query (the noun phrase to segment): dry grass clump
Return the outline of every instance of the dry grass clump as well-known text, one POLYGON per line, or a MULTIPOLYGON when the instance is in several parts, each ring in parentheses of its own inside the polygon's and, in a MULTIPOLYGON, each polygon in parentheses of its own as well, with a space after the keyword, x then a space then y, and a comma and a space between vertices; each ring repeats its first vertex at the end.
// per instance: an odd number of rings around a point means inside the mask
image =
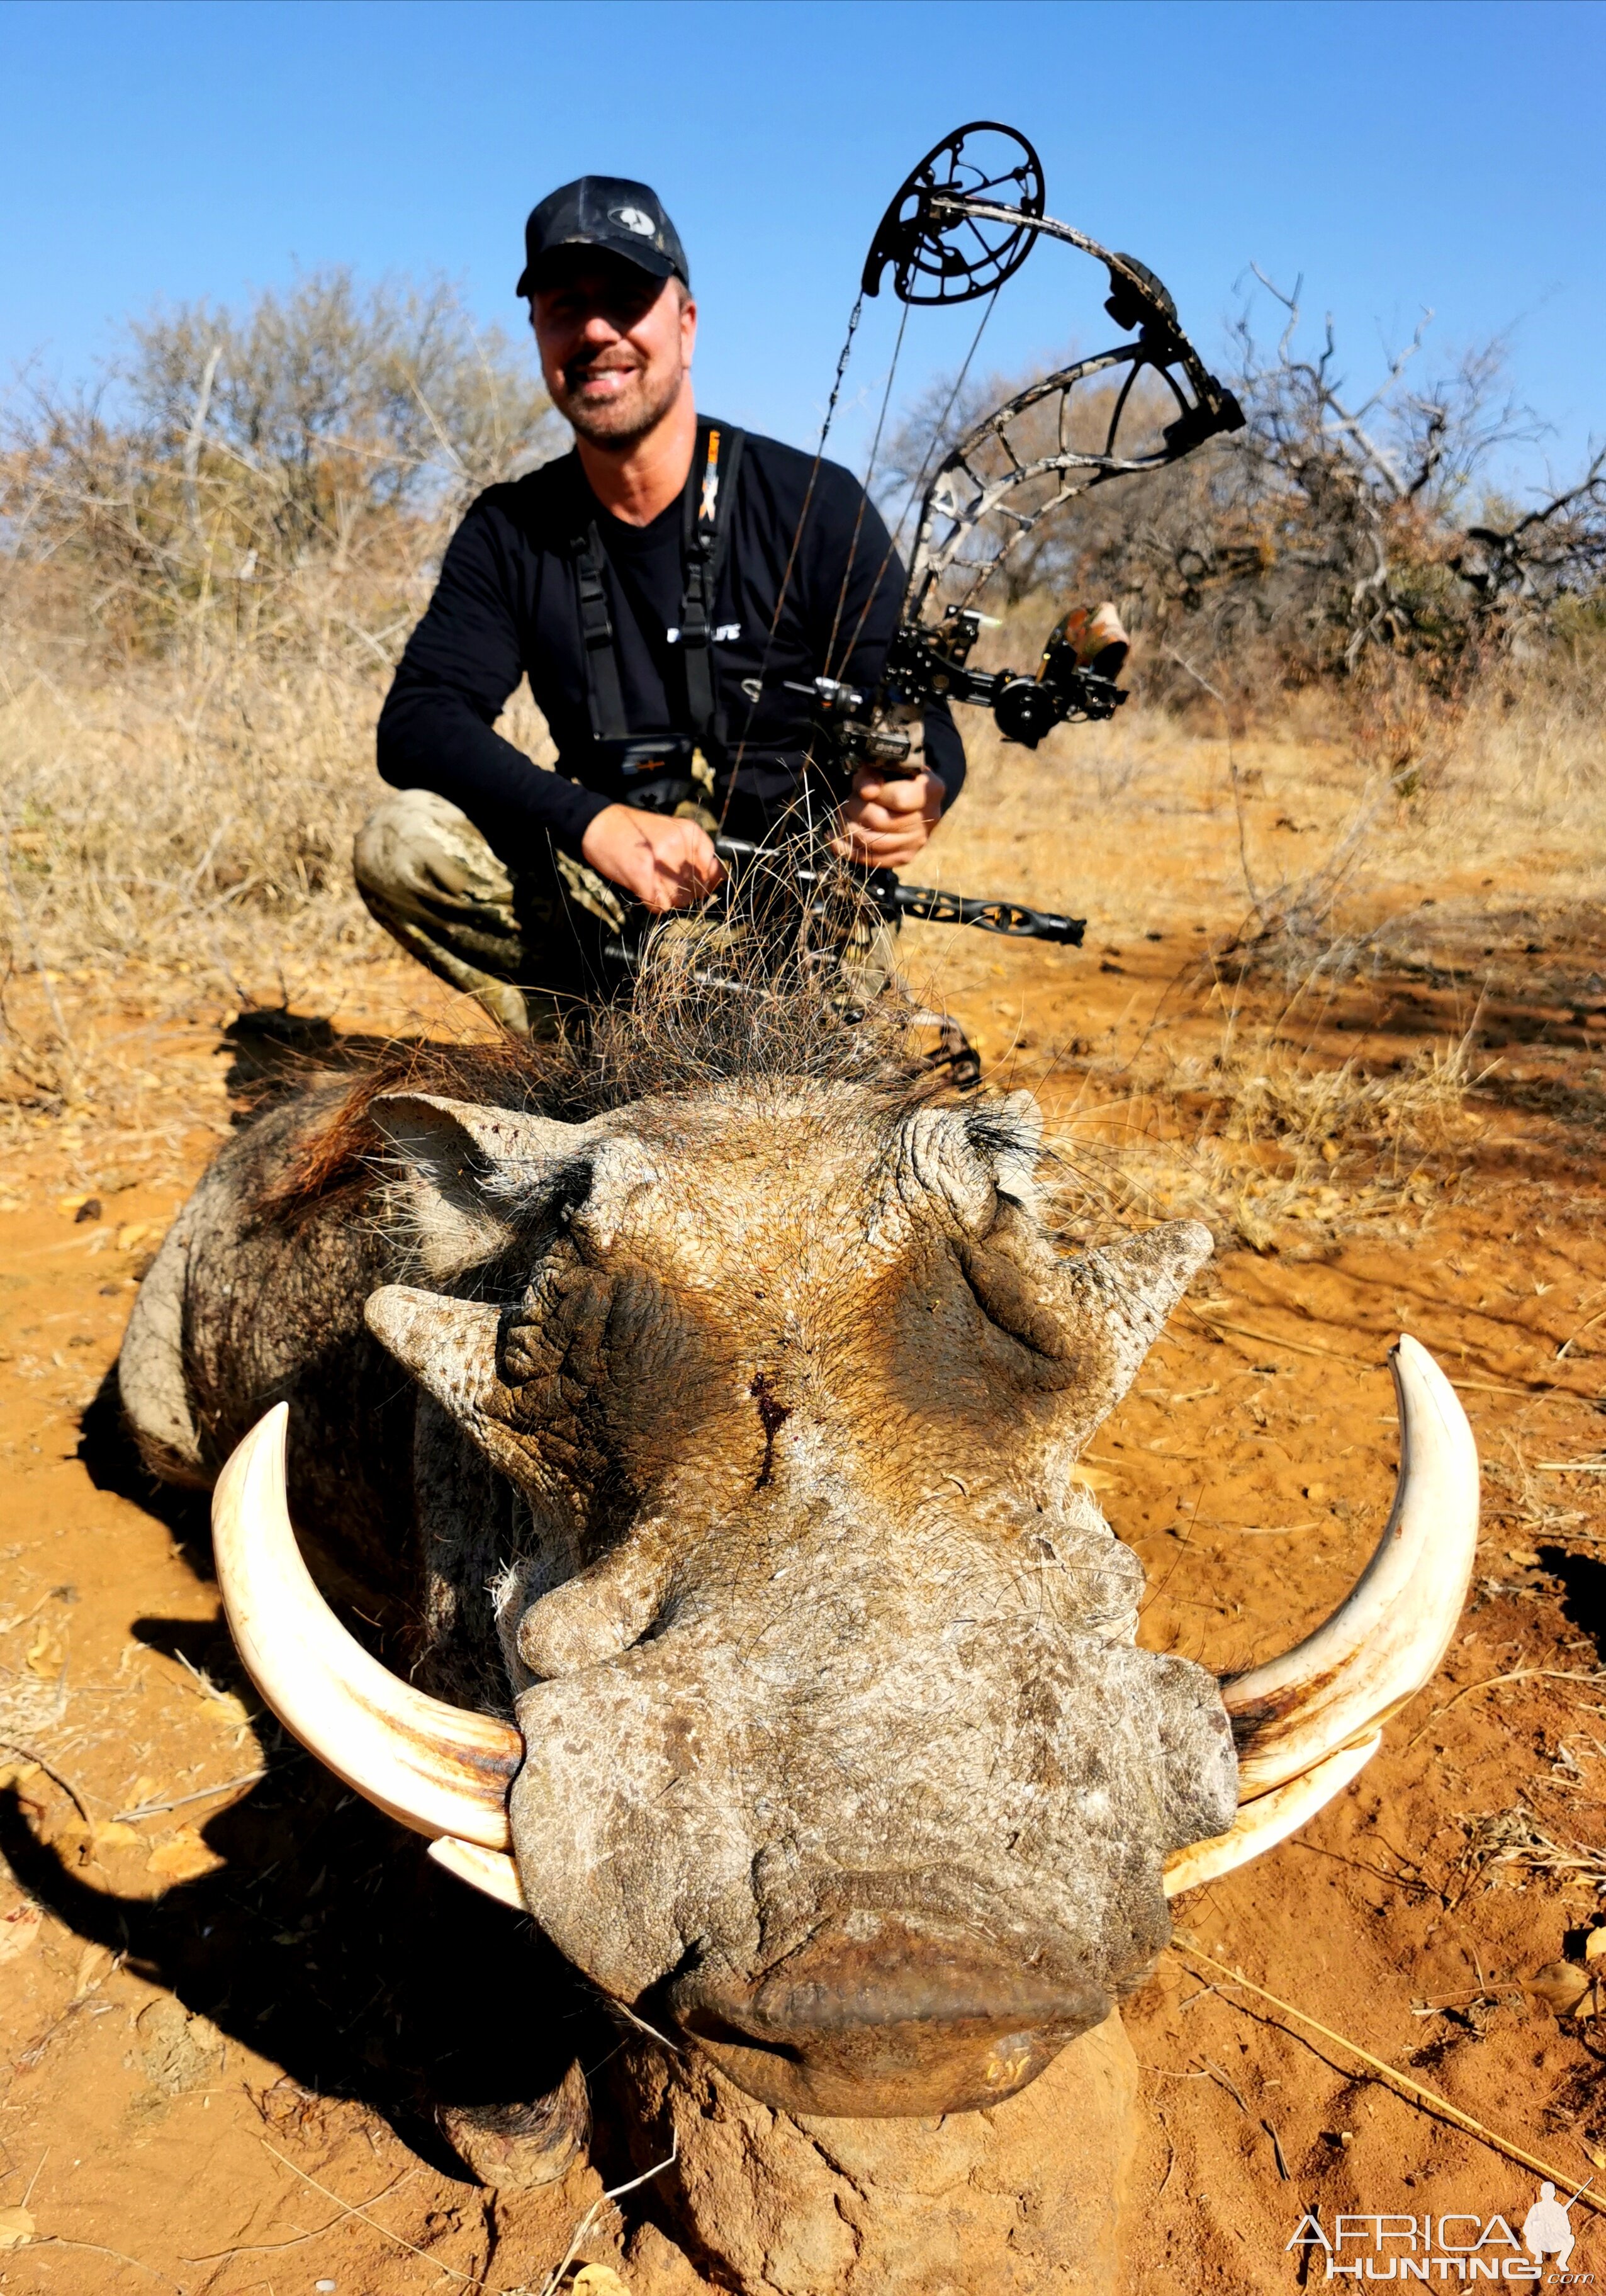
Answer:
POLYGON ((1135 1185, 1161 1193, 1168 1211, 1199 1217, 1259 1250, 1272 1243, 1287 1223, 1301 1224, 1312 1237, 1430 1208, 1439 1190, 1431 1160, 1467 1136, 1470 1122, 1464 1102, 1476 1059, 1469 1038, 1420 1046, 1396 1069, 1373 1076, 1354 1058, 1327 1068, 1293 1049, 1266 1039, 1249 1047, 1230 1044, 1215 1055, 1163 1055, 1164 1066, 1142 1089, 1160 1121, 1162 1136, 1135 1160, 1135 1185))
POLYGON ((1594 645, 1524 665, 1517 671, 1492 677, 1458 709, 1440 711, 1426 722, 1406 766, 1396 777, 1411 784, 1403 793, 1402 816, 1389 839, 1392 860, 1430 858, 1451 868, 1523 868, 1542 870, 1553 894, 1578 885, 1598 888, 1606 861, 1606 649, 1594 645))
POLYGON ((0 703, 0 751, 6 770, 10 922, 38 964, 64 972, 139 961, 230 969, 228 953, 245 955, 250 938, 292 918, 320 942, 351 931, 356 906, 347 865, 352 832, 373 789, 369 749, 382 682, 361 670, 307 665, 274 678, 249 654, 225 654, 199 676, 169 663, 133 662, 106 679, 65 682, 51 677, 38 660, 13 661, 0 703))
POLYGON ((1443 1154, 1466 1139, 1473 1125, 1464 1104, 1475 1056, 1470 1037, 1421 1046, 1397 1067, 1373 1075, 1354 1058, 1331 1067, 1264 1032, 1247 1044, 1229 1028, 1219 1050, 1210 1054, 1159 1047, 1130 1065, 1089 1062, 1090 1081, 1102 1070, 1124 1089, 1108 1102, 1091 1098, 1077 1128, 1077 1163, 1083 1176, 1095 1176, 1125 1208, 1145 1216, 1202 1218, 1219 1238, 1264 1251, 1287 1241, 1291 1226, 1308 1244, 1403 1218, 1418 1219, 1439 1200, 1443 1154))
POLYGON ((0 698, 0 780, 6 789, 0 830, 0 937, 7 959, 0 1004, 0 1094, 15 1107, 68 1108, 103 1102, 116 1080, 95 1050, 96 1022, 127 988, 150 1010, 176 1012, 201 995, 233 1002, 289 999, 309 969, 377 942, 349 878, 350 838, 375 788, 369 758, 378 681, 333 669, 266 676, 250 658, 225 660, 200 677, 162 664, 138 661, 103 679, 67 682, 14 655, 0 698))
MULTIPOLYGON (((107 1037, 126 998, 152 1016, 177 1015, 200 1001, 237 1005, 328 1002, 332 977, 394 954, 356 893, 349 859, 355 830, 382 792, 373 767, 373 729, 389 671, 350 658, 272 666, 246 648, 228 648, 201 665, 135 660, 104 676, 53 676, 38 657, 12 652, 0 693, 0 1112, 114 1108, 123 1079, 107 1037)), ((524 695, 502 719, 508 734, 537 757, 546 748, 544 725, 524 695)))
POLYGON ((1529 1808, 1520 1803, 1510 1809, 1469 1816, 1462 1821, 1467 1836, 1456 1869, 1463 1880, 1462 1897, 1474 1887, 1493 1888, 1504 1880, 1508 1887, 1521 1890, 1536 1878, 1598 1893, 1606 1891, 1606 1854, 1586 1843, 1555 1837, 1529 1808))
MULTIPOLYGON (((352 833, 376 795, 372 730, 399 649, 429 597, 440 551, 471 495, 555 447, 530 356, 474 331, 447 287, 361 291, 340 271, 304 279, 240 316, 199 305, 131 326, 111 373, 117 420, 99 396, 12 401, 0 440, 0 1103, 50 1110, 105 1102, 117 1079, 93 1042, 119 989, 137 984, 146 1009, 174 1011, 201 990, 228 1001, 289 1000, 313 973, 385 946, 357 902, 348 867, 352 833)), ((536 748, 541 733, 515 712, 509 730, 536 748)))

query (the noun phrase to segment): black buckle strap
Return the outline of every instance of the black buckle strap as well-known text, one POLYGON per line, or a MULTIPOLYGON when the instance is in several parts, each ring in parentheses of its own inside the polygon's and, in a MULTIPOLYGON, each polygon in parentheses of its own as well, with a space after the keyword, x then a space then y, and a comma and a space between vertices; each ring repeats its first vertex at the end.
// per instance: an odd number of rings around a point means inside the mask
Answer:
POLYGON ((621 741, 628 738, 615 640, 602 572, 602 548, 594 521, 571 543, 591 730, 594 741, 621 741))
POLYGON ((711 644, 718 582, 728 531, 727 507, 733 496, 744 436, 739 430, 724 433, 712 424, 698 438, 701 452, 694 456, 684 497, 686 585, 681 622, 690 731, 699 747, 723 737, 722 714, 719 710, 711 644))
MULTIPOLYGON (((728 539, 729 514, 744 433, 701 424, 684 497, 686 578, 680 627, 691 741, 700 748, 724 739, 723 712, 719 711, 712 647, 717 587, 728 539)), ((602 546, 594 519, 570 542, 591 730, 595 742, 628 741, 615 634, 609 610, 602 546)))

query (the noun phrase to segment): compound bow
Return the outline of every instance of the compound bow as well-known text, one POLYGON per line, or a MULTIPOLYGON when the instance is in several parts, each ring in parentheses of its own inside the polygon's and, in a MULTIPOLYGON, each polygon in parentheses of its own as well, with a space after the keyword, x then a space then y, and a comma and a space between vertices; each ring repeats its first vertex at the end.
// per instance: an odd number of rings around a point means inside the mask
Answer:
POLYGON ((1215 435, 1243 427, 1235 397, 1209 373, 1180 326, 1173 298, 1147 266, 1045 214, 1042 164, 1026 136, 996 122, 979 121, 948 135, 912 169, 883 215, 864 266, 860 297, 878 295, 889 266, 894 294, 906 305, 955 306, 996 293, 1018 272, 1041 235, 1061 241, 1101 262, 1109 275, 1105 312, 1133 338, 1051 373, 989 412, 947 451, 921 496, 899 622, 879 691, 868 696, 824 676, 813 687, 818 714, 845 764, 897 764, 911 747, 897 719, 938 695, 990 708, 1005 738, 1034 749, 1047 731, 1066 719, 1107 718, 1126 697, 1112 678, 1087 661, 1064 624, 1052 636, 1036 676, 972 670, 967 661, 983 623, 974 603, 987 582, 1044 521, 1071 498, 1114 480, 1167 468, 1215 435), (1145 378, 1159 386, 1172 419, 1160 423, 1145 378))

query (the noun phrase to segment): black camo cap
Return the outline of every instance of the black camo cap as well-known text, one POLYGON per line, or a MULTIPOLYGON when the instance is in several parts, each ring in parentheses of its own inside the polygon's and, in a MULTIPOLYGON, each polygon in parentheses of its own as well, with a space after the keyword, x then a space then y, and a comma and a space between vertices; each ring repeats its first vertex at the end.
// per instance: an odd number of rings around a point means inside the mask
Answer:
POLYGON ((569 248, 593 248, 620 257, 659 280, 676 275, 689 287, 689 270, 681 241, 655 193, 642 182, 601 176, 585 176, 549 194, 529 215, 525 227, 526 263, 514 292, 523 298, 541 283, 541 275, 553 256, 569 248))

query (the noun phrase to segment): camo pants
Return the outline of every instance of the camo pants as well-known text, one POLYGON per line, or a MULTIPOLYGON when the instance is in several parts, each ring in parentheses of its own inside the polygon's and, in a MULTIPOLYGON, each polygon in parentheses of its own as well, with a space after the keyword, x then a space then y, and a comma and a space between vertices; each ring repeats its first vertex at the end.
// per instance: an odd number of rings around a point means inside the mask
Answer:
MULTIPOLYGON (((625 977, 603 955, 627 919, 624 900, 618 890, 548 840, 533 848, 528 865, 513 873, 465 814, 435 793, 413 789, 389 795, 368 817, 354 840, 354 873, 361 898, 376 921, 430 972, 477 1001, 501 1026, 518 1036, 552 1035, 565 1011, 619 994, 625 977)), ((893 977, 893 939, 888 931, 873 927, 842 955, 840 971, 856 1002, 877 996, 893 977)), ((717 939, 729 930, 713 921, 686 920, 684 932, 717 939)))
POLYGON ((358 892, 375 920, 436 976, 472 997, 498 1022, 516 1036, 551 1034, 565 1004, 608 993, 609 972, 602 951, 624 922, 624 906, 614 888, 549 842, 532 851, 530 865, 512 873, 465 813, 432 791, 408 789, 387 797, 367 818, 354 840, 354 872, 358 892))

